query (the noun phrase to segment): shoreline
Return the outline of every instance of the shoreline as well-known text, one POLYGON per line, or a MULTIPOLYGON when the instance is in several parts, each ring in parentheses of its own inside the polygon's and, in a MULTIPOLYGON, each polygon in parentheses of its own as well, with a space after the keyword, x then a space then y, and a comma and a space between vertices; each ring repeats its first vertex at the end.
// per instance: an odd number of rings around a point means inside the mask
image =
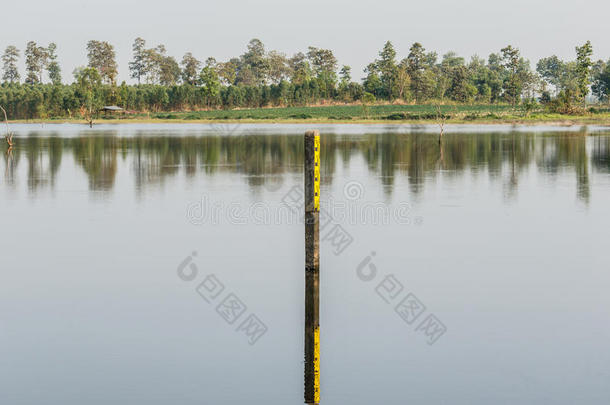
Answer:
MULTIPOLYGON (((332 124, 375 125, 408 125, 437 126, 441 124, 432 120, 389 120, 377 119, 347 120, 325 119, 178 119, 134 118, 132 119, 110 119, 94 120, 93 125, 108 124, 114 125, 127 124, 258 124, 332 124)), ((524 119, 494 119, 466 120, 462 119, 446 120, 442 125, 465 125, 474 126, 479 125, 483 126, 492 125, 510 125, 531 126, 542 125, 564 127, 583 126, 583 125, 610 126, 610 117, 597 118, 585 117, 576 117, 572 119, 544 119, 540 118, 524 119)), ((86 121, 78 119, 39 119, 37 120, 20 120, 8 121, 9 125, 30 124, 78 124, 89 126, 86 121)))

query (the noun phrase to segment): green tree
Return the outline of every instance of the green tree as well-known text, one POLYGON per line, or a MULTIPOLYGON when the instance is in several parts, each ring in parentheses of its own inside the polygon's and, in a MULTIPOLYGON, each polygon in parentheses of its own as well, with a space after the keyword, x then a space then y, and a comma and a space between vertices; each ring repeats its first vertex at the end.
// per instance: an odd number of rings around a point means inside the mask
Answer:
POLYGON ((181 62, 182 68, 182 78, 183 82, 191 85, 195 85, 197 81, 197 77, 201 64, 201 62, 194 57, 191 52, 187 52, 183 57, 181 62))
POLYGON ((536 66, 536 70, 545 82, 555 87, 556 92, 559 91, 562 77, 565 73, 566 69, 565 63, 559 59, 556 55, 550 56, 552 57, 543 58, 539 60, 536 66))
POLYGON ((220 86, 221 88, 220 80, 216 71, 213 67, 209 66, 205 66, 201 71, 199 81, 200 81, 207 106, 210 107, 220 94, 220 86))
POLYGON ((435 70, 435 97, 438 99, 443 100, 446 95, 454 100, 460 99, 464 97, 464 88, 466 84, 467 76, 462 68, 464 68, 464 59, 460 57, 454 52, 449 52, 444 55, 439 67, 438 65, 435 70))
POLYGON ((164 56, 160 59, 159 76, 159 83, 164 86, 171 86, 175 85, 179 82, 182 72, 177 62, 174 57, 168 56, 164 56))
POLYGON ((408 70, 408 63, 406 59, 403 59, 398 66, 396 70, 396 90, 398 98, 405 101, 409 101, 411 97, 410 96, 411 79, 408 70))
POLYGON ((378 68, 377 63, 373 62, 368 65, 364 70, 366 74, 363 85, 365 92, 364 96, 366 96, 366 93, 370 93, 371 95, 378 96, 383 93, 383 84, 381 80, 378 68))
POLYGON ((310 46, 307 53, 307 57, 311 64, 312 68, 314 72, 317 76, 322 76, 326 74, 334 74, 337 69, 337 60, 332 51, 328 49, 322 49, 310 46))
POLYGON ((343 65, 340 71, 340 80, 338 89, 339 97, 344 101, 350 101, 354 99, 350 91, 351 77, 351 67, 347 66, 348 65, 343 65))
POLYGON ((103 101, 101 97, 101 77, 97 69, 93 67, 81 67, 74 70, 75 86, 80 98, 80 112, 84 119, 92 126, 93 122, 93 115, 101 108, 103 101))
POLYGON ((593 76, 592 90, 594 95, 600 100, 605 100, 610 101, 610 59, 606 62, 600 61, 596 64, 597 68, 593 76))
POLYGON ((340 71, 340 76, 341 84, 345 84, 346 85, 352 82, 351 74, 351 67, 346 65, 343 65, 340 71))
POLYGON ((160 84, 162 80, 169 80, 167 75, 169 71, 167 68, 171 63, 167 58, 165 45, 160 44, 153 48, 144 50, 144 70, 147 83, 156 84, 160 84))
POLYGON ((61 69, 57 60, 57 56, 56 51, 57 47, 55 43, 50 43, 47 49, 48 60, 47 69, 48 74, 52 84, 56 85, 61 84, 62 77, 61 76, 61 69))
POLYGON ((289 63, 290 69, 292 73, 291 82, 298 85, 303 84, 310 81, 313 73, 309 62, 307 59, 306 55, 300 52, 290 58, 289 63))
POLYGON ((102 80, 109 84, 115 84, 115 80, 118 73, 115 53, 114 48, 110 43, 103 41, 90 40, 87 44, 88 58, 89 62, 87 66, 97 69, 102 80))
POLYGON ((513 106, 518 104, 523 87, 523 83, 519 74, 519 71, 521 66, 520 61, 521 59, 519 50, 509 45, 501 50, 502 56, 502 64, 508 73, 503 85, 506 98, 513 106))
POLYGON ((132 47, 133 55, 133 61, 129 62, 129 66, 130 74, 131 78, 137 79, 139 85, 141 82, 141 78, 146 75, 146 57, 145 48, 146 44, 145 40, 140 37, 135 39, 132 47))
POLYGON ((577 57, 576 62, 576 70, 579 94, 579 98, 583 101, 583 107, 586 107, 586 97, 588 93, 590 82, 590 71, 593 64, 591 58, 593 51, 590 41, 587 41, 584 45, 576 48, 577 57))
POLYGON ((446 95, 455 101, 465 103, 472 102, 477 93, 477 89, 475 85, 471 83, 470 71, 465 65, 464 59, 453 52, 449 52, 443 56, 439 71, 437 74, 437 97, 442 100, 446 95))
POLYGON ((20 54, 19 49, 11 45, 6 48, 2 57, 3 69, 3 75, 2 79, 6 82, 19 82, 20 76, 18 69, 17 64, 20 54))
POLYGON ((379 52, 379 60, 376 61, 377 69, 380 73, 380 77, 386 98, 391 101, 394 95, 394 90, 396 82, 397 67, 396 62, 396 52, 391 42, 387 41, 384 45, 383 49, 379 52))
POLYGON ((241 81, 245 84, 252 84, 261 85, 266 83, 269 67, 264 45, 259 39, 252 39, 247 46, 247 50, 241 57, 242 63, 245 67, 239 71, 247 72, 243 76, 241 81))
POLYGON ((307 58, 311 64, 313 71, 320 83, 323 87, 324 97, 332 97, 336 85, 337 79, 336 71, 337 69, 337 60, 332 51, 328 49, 322 49, 310 46, 307 53, 307 58))
POLYGON ((237 75, 237 71, 241 61, 237 58, 233 58, 228 61, 220 64, 218 67, 218 73, 221 80, 227 85, 231 85, 235 84, 237 75))
POLYGON ((42 83, 42 76, 47 58, 47 53, 44 47, 39 47, 34 41, 28 41, 25 52, 26 62, 26 70, 27 74, 25 82, 31 84, 42 83))
POLYGON ((501 81, 499 84, 496 75, 488 65, 486 65, 485 60, 475 55, 474 55, 468 65, 468 69, 471 83, 476 87, 477 91, 475 98, 478 102, 488 103, 496 101, 497 96, 492 89, 496 87, 501 89, 501 81))
POLYGON ((267 60, 268 66, 269 68, 268 73, 269 79, 271 83, 278 84, 284 80, 287 80, 291 75, 290 69, 286 55, 280 52, 273 50, 268 53, 267 60))
POLYGON ((410 51, 406 59, 407 71, 411 79, 411 87, 417 103, 420 103, 424 98, 429 89, 429 86, 426 80, 425 72, 427 63, 426 62, 426 56, 424 47, 420 43, 416 42, 411 46, 410 51))

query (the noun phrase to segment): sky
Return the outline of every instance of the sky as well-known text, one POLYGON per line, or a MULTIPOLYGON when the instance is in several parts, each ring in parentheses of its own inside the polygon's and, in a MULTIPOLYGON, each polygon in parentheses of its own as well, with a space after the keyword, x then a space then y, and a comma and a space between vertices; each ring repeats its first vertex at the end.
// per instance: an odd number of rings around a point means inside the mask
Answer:
MULTIPOLYGON (((574 59, 574 47, 590 39, 594 49, 594 59, 610 59, 610 43, 607 17, 610 13, 610 0, 555 1, 547 0, 460 0, 415 1, 377 0, 373 1, 323 0, 296 1, 290 0, 235 0, 213 1, 200 0, 146 1, 120 0, 93 1, 85 0, 33 0, 5 3, 2 7, 3 18, 0 27, 0 48, 15 44, 23 53, 27 41, 32 40, 45 47, 49 42, 56 42, 64 81, 71 81, 74 68, 87 64, 85 47, 88 39, 105 40, 114 45, 119 66, 119 81, 125 80, 130 83, 128 67, 133 40, 139 36, 145 39, 149 48, 164 43, 169 54, 180 61, 184 53, 192 52, 200 61, 212 56, 221 62, 243 53, 249 40, 256 37, 262 40, 268 50, 274 49, 285 53, 289 56, 310 46, 332 49, 340 64, 352 66, 352 77, 356 80, 364 77, 363 68, 376 58, 386 40, 392 41, 400 59, 406 56, 412 43, 419 42, 429 51, 436 51, 440 56, 449 51, 454 51, 468 59, 475 54, 485 57, 509 44, 517 47, 534 65, 539 58, 555 54, 564 59, 574 59)), ((22 57, 20 72, 24 78, 24 65, 22 57)))

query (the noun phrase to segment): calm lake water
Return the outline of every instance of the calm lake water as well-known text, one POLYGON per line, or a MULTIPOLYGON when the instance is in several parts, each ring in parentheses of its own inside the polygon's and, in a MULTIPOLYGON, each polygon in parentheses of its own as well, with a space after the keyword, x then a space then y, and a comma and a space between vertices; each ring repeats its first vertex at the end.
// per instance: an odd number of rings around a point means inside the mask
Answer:
MULTIPOLYGON (((14 125, 16 147, 9 153, 1 146, 0 208, 2 213, 0 307, 0 404, 300 404, 303 396, 304 230, 299 202, 303 181, 303 133, 308 127, 297 125, 216 125, 100 125, 91 129, 77 125, 14 125)), ((321 388, 323 404, 606 404, 610 402, 610 248, 610 128, 450 127, 440 148, 435 127, 318 125, 322 135, 322 201, 324 221, 321 236, 321 388)))

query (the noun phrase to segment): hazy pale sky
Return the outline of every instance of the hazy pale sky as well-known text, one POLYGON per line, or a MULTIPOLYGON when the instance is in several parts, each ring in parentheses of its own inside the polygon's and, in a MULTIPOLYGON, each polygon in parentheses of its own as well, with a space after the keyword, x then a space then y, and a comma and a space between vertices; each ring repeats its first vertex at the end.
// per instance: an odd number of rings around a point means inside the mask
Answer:
MULTIPOLYGON (((610 59, 608 16, 610 12, 610 0, 555 1, 547 0, 459 0, 415 1, 377 0, 373 1, 323 0, 298 1, 288 0, 226 0, 217 2, 189 0, 158 1, 108 0, 102 1, 76 0, 6 1, 2 7, 0 48, 14 43, 23 53, 27 41, 33 40, 44 46, 56 41, 64 81, 71 81, 73 68, 87 63, 85 45, 89 39, 106 40, 114 45, 119 66, 119 80, 129 80, 128 63, 131 58, 131 45, 137 36, 144 37, 149 48, 161 43, 166 46, 168 53, 180 61, 184 53, 191 51, 200 61, 212 55, 220 62, 244 52, 247 42, 252 38, 260 38, 269 50, 276 49, 289 55, 306 50, 308 45, 332 49, 341 64, 351 65, 354 80, 363 77, 362 69, 375 58, 386 40, 392 40, 400 58, 406 56, 412 42, 421 42, 427 50, 437 51, 440 56, 451 49, 467 59, 474 54, 485 57, 510 43, 519 48, 534 66, 538 58, 555 54, 564 59, 574 59, 574 46, 592 40, 595 59, 610 59)), ((24 76, 22 59, 20 73, 24 76)))

